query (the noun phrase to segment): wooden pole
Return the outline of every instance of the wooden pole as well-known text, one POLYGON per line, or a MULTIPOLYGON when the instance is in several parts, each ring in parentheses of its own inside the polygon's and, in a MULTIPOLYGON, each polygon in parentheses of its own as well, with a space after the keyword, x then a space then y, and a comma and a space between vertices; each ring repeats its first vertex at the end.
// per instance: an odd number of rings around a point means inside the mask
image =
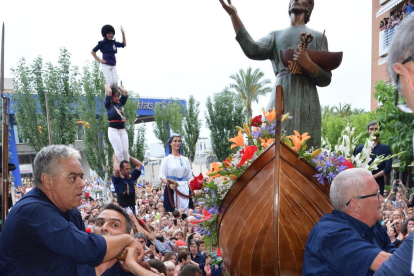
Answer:
POLYGON ((2 188, 1 192, 2 196, 2 220, 3 226, 8 212, 8 190, 9 186, 8 175, 8 140, 9 118, 8 108, 9 104, 9 98, 4 95, 4 41, 5 27, 3 22, 2 30, 1 55, 1 67, 0 86, 2 101, 2 149, 3 147, 2 154, 2 188))
MULTIPOLYGON (((275 147, 274 168, 274 181, 275 185, 274 192, 274 202, 273 225, 273 231, 274 241, 277 243, 272 246, 273 250, 273 259, 278 261, 279 257, 278 246, 277 247, 279 236, 279 223, 278 219, 279 193, 279 183, 280 169, 281 165, 280 164, 281 160, 280 156, 281 134, 281 119, 284 112, 284 101, 283 88, 280 84, 276 88, 275 106, 276 112, 275 138, 274 147, 275 147)), ((275 275, 280 275, 279 266, 279 262, 275 261, 275 275)))

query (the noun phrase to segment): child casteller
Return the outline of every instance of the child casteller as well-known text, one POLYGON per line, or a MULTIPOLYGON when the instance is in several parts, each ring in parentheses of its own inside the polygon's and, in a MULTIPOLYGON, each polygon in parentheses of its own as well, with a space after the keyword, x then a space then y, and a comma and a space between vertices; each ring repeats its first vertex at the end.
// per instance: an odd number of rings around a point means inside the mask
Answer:
POLYGON ((95 59, 100 63, 102 63, 102 71, 105 78, 106 84, 110 87, 118 87, 118 77, 116 67, 116 59, 115 55, 117 52, 117 48, 124 48, 126 45, 125 33, 122 27, 121 28, 122 35, 123 39, 122 43, 118 42, 114 40, 115 30, 112 25, 103 25, 101 32, 104 39, 98 42, 98 45, 94 47, 91 53, 95 59), (95 54, 99 49, 102 53, 102 60, 95 54))

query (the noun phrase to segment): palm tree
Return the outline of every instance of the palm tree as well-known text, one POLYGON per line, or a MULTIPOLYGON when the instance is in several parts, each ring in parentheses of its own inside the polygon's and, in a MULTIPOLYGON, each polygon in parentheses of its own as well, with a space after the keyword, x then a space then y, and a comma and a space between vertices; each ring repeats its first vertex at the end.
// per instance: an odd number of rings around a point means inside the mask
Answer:
POLYGON ((252 73, 252 69, 250 66, 245 73, 244 69, 240 69, 238 73, 231 75, 230 78, 234 80, 236 83, 230 84, 230 88, 233 88, 239 95, 243 101, 245 106, 248 118, 252 118, 252 110, 251 105, 253 101, 258 102, 258 96, 263 95, 267 93, 272 91, 272 87, 266 86, 272 82, 268 79, 261 79, 264 77, 264 73, 257 68, 252 73))

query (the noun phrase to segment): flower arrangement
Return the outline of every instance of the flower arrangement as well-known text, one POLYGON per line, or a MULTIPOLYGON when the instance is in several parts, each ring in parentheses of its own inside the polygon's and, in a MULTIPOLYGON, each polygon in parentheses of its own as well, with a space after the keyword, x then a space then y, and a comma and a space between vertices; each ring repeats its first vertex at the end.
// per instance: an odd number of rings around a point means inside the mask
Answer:
MULTIPOLYGON (((228 139, 231 143, 231 149, 235 148, 237 151, 222 162, 214 162, 211 169, 207 173, 208 178, 203 185, 204 193, 196 197, 201 198, 211 215, 211 219, 203 222, 204 233, 209 233, 208 239, 212 239, 212 243, 217 243, 217 221, 218 209, 227 193, 233 186, 238 177, 249 167, 251 163, 273 143, 275 139, 275 122, 276 114, 275 110, 268 112, 262 110, 264 117, 259 115, 249 120, 249 123, 244 123, 242 127, 237 127, 238 133, 235 137, 228 139)), ((307 150, 307 140, 311 138, 307 133, 301 134, 295 130, 293 135, 286 136, 285 133, 280 139, 285 143, 293 150, 298 153, 299 158, 303 158, 315 166, 318 173, 314 175, 321 184, 325 184, 325 180, 330 184, 337 174, 346 169, 354 167, 363 168, 370 170, 376 169, 378 164, 384 161, 397 156, 401 153, 386 157, 378 155, 372 163, 371 156, 372 148, 375 138, 375 133, 366 139, 362 151, 355 156, 353 154, 356 146, 356 142, 362 134, 355 136, 355 128, 349 123, 341 134, 338 144, 333 147, 322 138, 322 143, 323 147, 315 150, 311 149, 307 150)), ((282 116, 282 122, 286 121, 289 117, 289 113, 282 116)))
POLYGON ((384 155, 377 156, 372 162, 371 152, 372 152, 374 142, 378 133, 373 133, 366 139, 361 152, 354 156, 353 154, 356 147, 356 142, 363 133, 355 136, 355 128, 349 123, 342 132, 338 144, 333 147, 322 138, 322 144, 323 146, 320 153, 310 161, 315 167, 318 172, 315 176, 321 184, 325 184, 325 178, 330 184, 337 174, 346 169, 355 167, 356 168, 363 168, 371 171, 377 169, 378 164, 395 157, 405 152, 403 152, 385 157, 384 155))

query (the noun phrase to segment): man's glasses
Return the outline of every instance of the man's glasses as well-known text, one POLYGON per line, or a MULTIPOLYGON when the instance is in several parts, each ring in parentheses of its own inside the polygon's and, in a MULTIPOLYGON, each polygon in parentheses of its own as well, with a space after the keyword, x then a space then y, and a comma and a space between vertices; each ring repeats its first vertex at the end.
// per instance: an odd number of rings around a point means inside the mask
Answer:
MULTIPOLYGON (((413 113, 413 112, 410 107, 409 107, 405 104, 398 104, 399 98, 399 93, 398 89, 396 89, 395 100, 395 106, 401 110, 402 111, 406 113, 413 113)), ((410 56, 402 62, 403 65, 411 61, 412 61, 412 57, 410 56)), ((396 85, 397 86, 398 86, 399 80, 399 74, 397 74, 396 85)))
POLYGON ((345 205, 346 206, 348 206, 350 203, 352 199, 362 199, 371 197, 376 196, 377 196, 378 200, 380 199, 380 191, 377 192, 377 193, 369 195, 354 197, 349 200, 345 205))

